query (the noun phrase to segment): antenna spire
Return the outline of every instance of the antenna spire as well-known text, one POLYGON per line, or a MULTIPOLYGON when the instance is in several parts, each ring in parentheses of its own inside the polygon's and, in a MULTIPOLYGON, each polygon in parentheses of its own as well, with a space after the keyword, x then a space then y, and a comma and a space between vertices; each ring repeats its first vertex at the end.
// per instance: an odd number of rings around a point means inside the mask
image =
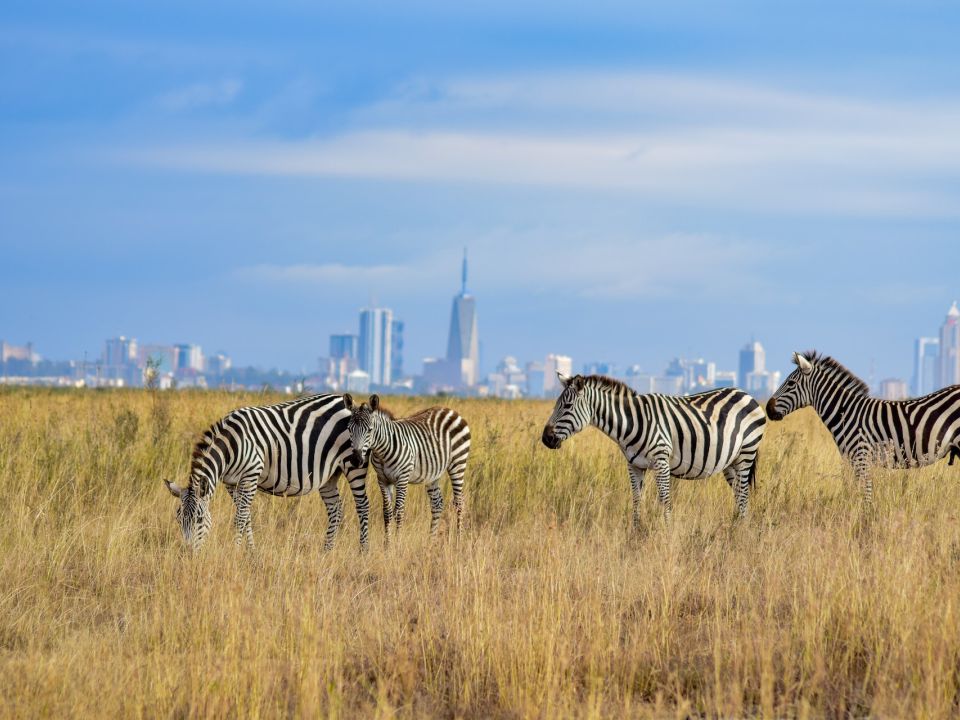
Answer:
POLYGON ((462 284, 461 295, 466 295, 467 279, 467 273, 468 269, 467 262, 467 249, 465 246, 462 267, 462 284))

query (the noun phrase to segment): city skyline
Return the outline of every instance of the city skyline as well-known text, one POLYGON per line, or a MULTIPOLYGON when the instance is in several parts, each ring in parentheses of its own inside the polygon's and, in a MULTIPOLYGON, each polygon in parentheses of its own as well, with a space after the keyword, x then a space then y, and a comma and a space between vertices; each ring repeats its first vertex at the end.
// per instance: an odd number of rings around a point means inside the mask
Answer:
POLYGON ((772 6, 744 1, 687 11, 673 3, 603 3, 586 8, 494 3, 482 9, 421 2, 414 8, 331 8, 286 2, 211 9, 179 2, 130 10, 113 0, 3 6, 0 75, 0 284, 0 334, 15 344, 32 340, 49 357, 94 356, 101 340, 124 332, 152 338, 188 338, 257 366, 311 370, 322 345, 374 297, 406 322, 403 352, 412 373, 422 358, 440 356, 462 247, 470 245, 471 291, 480 299, 484 374, 506 356, 541 357, 546 353, 660 369, 675 356, 714 358, 722 367, 735 367, 738 350, 750 337, 763 338, 768 368, 785 372, 792 352, 816 347, 864 376, 912 378, 914 340, 935 335, 945 306, 960 298, 957 110, 960 99, 952 69, 960 60, 954 32, 960 7, 917 3, 772 6))

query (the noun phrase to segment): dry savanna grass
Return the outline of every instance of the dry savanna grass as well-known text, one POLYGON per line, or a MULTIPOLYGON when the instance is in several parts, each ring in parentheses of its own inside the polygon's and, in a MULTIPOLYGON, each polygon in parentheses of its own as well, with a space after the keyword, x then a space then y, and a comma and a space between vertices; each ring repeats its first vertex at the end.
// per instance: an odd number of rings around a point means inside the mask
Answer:
MULTIPOLYGON (((476 439, 467 477, 469 524, 459 545, 447 525, 435 543, 427 540, 428 507, 422 487, 412 488, 408 525, 399 544, 383 551, 379 495, 371 478, 372 551, 358 554, 356 519, 346 490, 347 520, 334 552, 321 552, 325 513, 318 495, 299 500, 258 496, 253 508, 257 549, 251 553, 232 545, 232 504, 222 489, 214 500, 214 535, 197 557, 184 552, 162 477, 185 479, 191 444, 205 426, 231 408, 278 398, 216 393, 173 393, 7 390, 0 393, 0 710, 4 716, 423 717, 948 716, 957 715, 960 660, 960 470, 941 464, 923 471, 877 471, 875 506, 866 508, 827 433, 808 410, 769 427, 749 520, 735 522, 732 494, 721 478, 676 483, 673 522, 663 523, 652 487, 644 490, 643 531, 630 536, 627 471, 613 444, 591 429, 553 453, 538 443, 550 403, 450 400, 470 421, 476 439)), ((396 398, 390 405, 401 414, 431 401, 396 398)))

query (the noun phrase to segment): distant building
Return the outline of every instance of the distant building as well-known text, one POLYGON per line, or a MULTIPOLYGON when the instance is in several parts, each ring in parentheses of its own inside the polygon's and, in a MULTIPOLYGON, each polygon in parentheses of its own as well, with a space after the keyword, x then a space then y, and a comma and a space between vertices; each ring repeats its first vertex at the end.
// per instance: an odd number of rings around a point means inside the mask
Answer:
POLYGON ((177 352, 175 347, 171 345, 145 344, 138 345, 138 366, 142 368, 146 367, 147 361, 152 360, 159 364, 158 370, 162 374, 173 373, 176 368, 176 356, 177 352))
POLYGON ((541 397, 544 395, 545 381, 545 368, 543 363, 537 362, 528 362, 525 367, 526 383, 526 395, 529 397, 541 397))
POLYGON ((739 356, 739 369, 737 379, 738 386, 746 390, 748 385, 748 380, 747 375, 750 373, 761 373, 765 371, 765 352, 760 342, 752 341, 741 349, 739 356))
POLYGON ((36 355, 33 350, 33 344, 29 342, 23 346, 18 346, 9 344, 4 341, 0 341, 0 361, 5 362, 9 360, 14 360, 28 362, 34 362, 39 360, 39 356, 36 355))
POLYGON ((329 357, 335 359, 347 358, 356 360, 358 357, 358 336, 354 334, 331 334, 329 340, 329 357))
POLYGON ((572 359, 568 356, 563 355, 549 354, 546 358, 544 365, 544 395, 550 395, 559 394, 561 388, 557 375, 558 372, 566 376, 571 376, 573 373, 572 369, 573 365, 572 359))
POLYGON ((714 387, 719 388, 731 388, 737 386, 737 373, 730 371, 716 371, 715 378, 714 387))
POLYGON ((902 400, 908 398, 908 390, 906 382, 897 378, 883 379, 879 385, 879 394, 882 399, 889 400, 902 400))
POLYGON ((221 376, 232 368, 232 359, 223 352, 219 352, 207 358, 206 359, 206 372, 215 377, 221 376))
POLYGON ((940 349, 939 339, 928 337, 916 338, 914 345, 914 368, 912 382, 912 389, 915 396, 920 396, 932 392, 938 388, 938 361, 940 349))
POLYGON ((175 372, 181 376, 195 375, 203 372, 204 368, 204 361, 202 351, 200 345, 186 344, 179 344, 174 346, 175 350, 175 372))
POLYGON ((347 391, 354 393, 367 393, 370 391, 371 379, 370 375, 366 372, 358 368, 348 374, 347 378, 346 387, 347 391))
POLYGON ((626 383, 636 392, 643 394, 648 394, 654 391, 654 380, 655 376, 652 373, 644 372, 640 365, 632 365, 627 370, 625 376, 626 383))
POLYGON ((583 365, 583 375, 601 375, 613 378, 618 377, 618 369, 616 364, 611 362, 590 362, 583 365))
POLYGON ((103 363, 107 367, 123 368, 137 363, 138 355, 138 348, 136 339, 123 336, 119 336, 105 341, 103 357, 103 363))
POLYGON ((688 391, 696 392, 713 388, 715 384, 716 374, 716 364, 701 358, 687 362, 687 387, 688 391))
POLYGON ((462 267, 462 281, 460 294, 454 297, 452 308, 447 353, 447 360, 451 367, 450 372, 459 379, 457 386, 470 387, 476 384, 479 373, 479 343, 477 325, 476 300, 473 296, 467 293, 467 258, 465 250, 462 267))
POLYGON ((359 368, 367 373, 373 385, 385 386, 390 384, 392 364, 391 360, 392 346, 391 338, 392 330, 392 310, 384 308, 368 308, 360 311, 360 330, 358 342, 358 354, 359 368))
POLYGON ((941 327, 940 334, 938 372, 939 387, 944 387, 955 384, 960 384, 960 309, 958 309, 957 302, 954 302, 948 312, 946 319, 941 327))
POLYGON ((403 364, 404 354, 404 321, 397 319, 393 319, 391 330, 391 377, 394 383, 400 381, 404 376, 404 368, 403 364))

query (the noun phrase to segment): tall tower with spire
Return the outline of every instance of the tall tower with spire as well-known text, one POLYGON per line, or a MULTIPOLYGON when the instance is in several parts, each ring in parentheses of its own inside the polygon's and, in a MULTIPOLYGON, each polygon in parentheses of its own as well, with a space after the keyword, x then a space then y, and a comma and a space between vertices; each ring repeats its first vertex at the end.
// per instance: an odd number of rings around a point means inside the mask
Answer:
POLYGON ((955 384, 960 384, 960 311, 955 300, 949 310, 940 331, 939 360, 939 387, 944 387, 955 384))
POLYGON ((468 275, 467 252, 465 247, 462 264, 461 291, 453 300, 447 354, 447 361, 451 369, 451 379, 455 385, 462 387, 471 387, 477 383, 479 374, 479 344, 477 328, 476 303, 475 298, 467 292, 467 281, 468 275))

